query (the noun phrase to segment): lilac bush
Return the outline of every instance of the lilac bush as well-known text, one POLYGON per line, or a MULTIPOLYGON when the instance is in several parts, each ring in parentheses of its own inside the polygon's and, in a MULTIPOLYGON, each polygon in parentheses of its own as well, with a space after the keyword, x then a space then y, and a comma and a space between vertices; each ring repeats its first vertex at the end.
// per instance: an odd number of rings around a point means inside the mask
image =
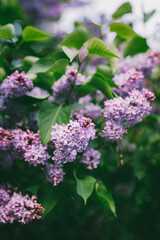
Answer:
MULTIPOLYGON (((138 213, 148 211, 154 189, 149 186, 158 182, 158 174, 153 174, 159 168, 159 115, 159 78, 160 52, 150 49, 145 38, 136 34, 130 25, 116 20, 124 15, 122 10, 117 12, 109 19, 102 15, 99 25, 87 19, 83 22, 75 22, 75 29, 69 34, 51 36, 47 34, 48 28, 43 32, 18 20, 11 24, 7 24, 0 28, 0 57, 2 56, 0 71, 0 169, 1 180, 0 191, 0 222, 2 226, 12 224, 17 227, 19 223, 24 224, 29 223, 33 220, 46 219, 38 223, 44 226, 38 229, 35 222, 35 231, 40 233, 37 237, 41 240, 45 236, 59 239, 59 232, 63 234, 64 227, 72 230, 66 237, 72 238, 72 231, 81 229, 88 234, 87 239, 93 238, 88 233, 94 226, 103 234, 106 219, 111 228, 115 227, 114 235, 101 236, 105 239, 117 239, 120 229, 125 232, 129 225, 131 232, 127 234, 128 239, 142 239, 141 234, 132 236, 132 223, 141 218, 138 213), (115 32, 116 36, 111 43, 110 32, 115 32), (51 228, 57 228, 58 234, 52 234, 51 228), (121 222, 121 227, 117 228, 117 222, 121 222), (113 220, 113 215, 120 218, 113 220), (133 213, 133 219, 128 220, 133 213), (117 205, 121 209, 115 210, 117 205)), ((35 0, 21 3, 24 9, 31 14, 35 26, 40 24, 42 30, 47 22, 56 22, 67 5, 66 1, 39 1, 35 0)), ((69 6, 74 6, 82 3, 69 1, 69 6)), ((156 212, 158 204, 150 210, 156 212)), ((126 3, 129 8, 126 13, 131 13, 131 7, 126 3)), ((155 193, 154 199, 159 199, 155 193)), ((158 194, 158 187, 154 191, 158 194)), ((157 224, 155 229, 160 229, 157 224)), ((125 238, 121 235, 120 240, 125 238)), ((109 231, 107 227, 104 232, 109 231)), ((17 239, 21 239, 20 235, 17 239)))

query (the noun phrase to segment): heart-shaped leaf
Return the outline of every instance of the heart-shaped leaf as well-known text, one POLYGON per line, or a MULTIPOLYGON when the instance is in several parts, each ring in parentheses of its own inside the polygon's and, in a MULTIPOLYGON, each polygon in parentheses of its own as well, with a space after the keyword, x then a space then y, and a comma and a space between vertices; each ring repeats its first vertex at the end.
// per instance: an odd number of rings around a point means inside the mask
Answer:
POLYGON ((87 200, 91 195, 94 189, 94 186, 96 182, 96 179, 91 176, 86 176, 82 179, 78 179, 74 171, 74 175, 77 183, 77 189, 76 187, 77 191, 78 195, 79 195, 83 198, 85 206, 87 202, 87 200))
POLYGON ((125 57, 129 56, 127 55, 133 56, 139 53, 141 53, 146 52, 149 48, 149 46, 148 46, 145 38, 140 37, 136 37, 132 39, 126 44, 126 45, 123 51, 124 58, 125 57))
POLYGON ((65 46, 62 46, 62 49, 66 55, 67 55, 70 60, 71 63, 76 56, 77 56, 79 51, 78 51, 75 49, 73 50, 65 46))
POLYGON ((27 28, 26 26, 23 32, 23 41, 39 41, 44 40, 50 37, 51 37, 51 36, 43 32, 36 28, 31 26, 27 26, 27 28))
POLYGON ((13 37, 15 33, 14 25, 12 24, 9 24, 5 25, 1 27, 0 28, 0 37, 2 37, 6 39, 12 40, 13 37))
POLYGON ((64 46, 71 47, 78 49, 80 49, 83 45, 89 38, 89 34, 87 29, 85 27, 81 26, 76 28, 75 29, 75 30, 66 36, 62 42, 60 46, 64 46))
POLYGON ((112 23, 110 26, 110 30, 111 32, 115 32, 121 37, 125 39, 129 39, 130 38, 140 36, 136 33, 135 33, 131 26, 128 25, 120 22, 114 22, 116 23, 112 23))
POLYGON ((95 190, 97 191, 95 191, 99 201, 100 201, 103 206, 109 208, 115 216, 116 217, 117 217, 116 212, 115 204, 113 198, 111 194, 107 189, 104 184, 100 183, 96 183, 95 190))
POLYGON ((38 114, 38 120, 40 133, 41 139, 42 144, 45 144, 50 141, 51 137, 51 135, 50 133, 53 125, 56 123, 60 125, 63 124, 67 124, 69 121, 72 108, 72 104, 71 106, 63 106, 63 104, 58 106, 58 105, 48 101, 44 101, 42 104, 38 114))
POLYGON ((128 2, 127 2, 123 4, 115 11, 115 13, 111 16, 115 19, 120 18, 122 16, 128 13, 132 13, 132 7, 130 3, 128 2))
POLYGON ((92 38, 88 43, 87 50, 88 48, 88 54, 95 54, 99 56, 107 59, 110 58, 115 57, 119 58, 107 45, 105 42, 97 38, 92 38))

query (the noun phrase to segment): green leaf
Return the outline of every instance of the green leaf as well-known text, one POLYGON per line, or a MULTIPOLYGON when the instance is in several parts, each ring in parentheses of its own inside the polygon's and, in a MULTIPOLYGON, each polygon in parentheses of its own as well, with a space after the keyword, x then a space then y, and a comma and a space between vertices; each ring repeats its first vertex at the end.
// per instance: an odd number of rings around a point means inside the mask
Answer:
POLYGON ((41 185, 38 191, 38 202, 42 204, 42 207, 44 207, 45 211, 43 215, 43 217, 47 215, 56 205, 57 204, 60 197, 60 192, 58 190, 60 189, 55 188, 53 185, 49 184, 45 184, 41 185))
POLYGON ((62 46, 62 49, 67 56, 70 60, 71 63, 76 56, 77 56, 79 51, 75 50, 73 50, 65 46, 62 46))
POLYGON ((113 87, 118 88, 118 87, 112 79, 112 76, 107 77, 105 74, 105 72, 101 71, 100 72, 98 67, 97 69, 97 73, 96 76, 100 77, 101 78, 106 82, 108 83, 110 87, 113 87))
POLYGON ((78 195, 79 195, 83 198, 84 202, 84 206, 85 204, 86 206, 87 200, 91 195, 94 189, 94 186, 96 182, 96 179, 91 176, 86 176, 82 179, 78 179, 76 176, 75 172, 74 171, 74 176, 76 180, 77 184, 77 191, 78 195))
POLYGON ((34 184, 36 185, 32 185, 26 188, 25 191, 29 191, 35 195, 36 197, 37 195, 37 193, 40 186, 40 184, 34 184))
POLYGON ((55 62, 56 61, 51 58, 42 58, 38 60, 39 61, 34 62, 29 71, 27 74, 27 75, 29 74, 33 74, 42 73, 46 72, 53 67, 53 65, 55 62))
POLYGON ((12 24, 9 24, 5 25, 1 27, 0 28, 0 37, 2 37, 6 39, 12 40, 13 37, 15 33, 14 25, 12 24))
POLYGON ((67 65, 68 65, 69 61, 70 60, 63 58, 65 59, 60 59, 56 61, 55 62, 51 68, 50 67, 49 72, 52 72, 57 73, 61 75, 63 75, 65 73, 67 65))
POLYGON ((116 217, 117 217, 116 212, 115 204, 111 194, 107 189, 104 184, 100 183, 96 183, 96 187, 95 187, 97 198, 98 196, 98 199, 104 207, 106 207, 112 211, 112 212, 115 216, 116 217))
POLYGON ((75 30, 66 36, 62 42, 60 46, 64 46, 71 47, 78 49, 80 49, 83 45, 89 38, 89 34, 87 29, 86 28, 81 26, 82 27, 79 27, 75 28, 75 30))
POLYGON ((25 72, 29 71, 29 70, 34 63, 40 59, 34 56, 26 56, 23 60, 23 67, 25 71, 25 72))
POLYGON ((77 95, 79 98, 85 96, 95 90, 97 89, 88 82, 83 84, 82 84, 78 86, 77 93, 77 95))
POLYGON ((49 96, 50 95, 46 95, 38 96, 37 97, 30 95, 32 94, 27 94, 29 95, 25 95, 21 97, 18 99, 21 105, 22 104, 26 105, 30 104, 34 104, 39 103, 48 98, 49 96))
POLYGON ((140 36, 136 33, 135 33, 131 26, 128 25, 123 23, 117 22, 116 23, 112 23, 110 26, 110 30, 111 32, 115 32, 121 37, 125 39, 128 39, 133 37, 140 36))
POLYGON ((107 45, 105 42, 97 38, 92 38, 88 43, 87 50, 88 48, 88 54, 95 54, 99 56, 107 59, 110 58, 115 57, 119 58, 116 54, 112 52, 112 51, 107 45))
POLYGON ((0 68, 0 84, 2 82, 6 75, 5 69, 1 67, 0 68))
POLYGON ((64 123, 65 124, 67 124, 69 121, 72 108, 72 105, 68 106, 59 105, 59 106, 53 103, 48 101, 44 101, 42 104, 38 114, 38 120, 40 133, 41 139, 42 144, 45 144, 50 141, 51 137, 51 135, 50 133, 53 125, 56 123, 60 125, 64 123))
POLYGON ((101 74, 97 73, 95 74, 94 74, 90 81, 90 84, 95 87, 95 88, 99 90, 103 93, 104 93, 105 96, 107 96, 107 98, 112 99, 114 98, 111 88, 107 82, 108 81, 105 81, 101 74))
POLYGON ((122 16, 128 13, 132 13, 132 7, 130 3, 128 2, 127 2, 123 4, 115 11, 115 13, 111 16, 115 19, 120 18, 122 16))
POLYGON ((23 41, 39 41, 44 40, 50 37, 51 37, 51 36, 43 32, 36 28, 31 26, 27 26, 27 28, 26 26, 23 32, 23 41))
POLYGON ((112 71, 110 67, 104 64, 99 64, 97 67, 97 72, 98 72, 102 74, 107 77, 112 78, 113 76, 112 71))
POLYGON ((126 45, 123 51, 123 53, 124 57, 129 56, 127 55, 133 56, 139 53, 141 53, 146 52, 149 48, 149 46, 148 46, 145 38, 140 37, 136 37, 132 39, 126 44, 126 45))
POLYGON ((153 16, 156 11, 157 10, 152 10, 151 12, 147 13, 143 13, 143 20, 145 24, 152 16, 153 16))

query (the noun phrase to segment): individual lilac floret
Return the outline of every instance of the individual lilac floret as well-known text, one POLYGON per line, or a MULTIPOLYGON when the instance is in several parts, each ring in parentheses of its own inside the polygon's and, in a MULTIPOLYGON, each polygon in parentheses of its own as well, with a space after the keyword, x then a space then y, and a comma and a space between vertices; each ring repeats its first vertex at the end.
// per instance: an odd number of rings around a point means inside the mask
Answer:
POLYGON ((128 70, 126 73, 122 73, 114 76, 113 80, 119 88, 120 89, 115 89, 115 91, 118 95, 123 96, 125 96, 129 94, 127 93, 131 91, 135 88, 136 89, 141 89, 144 84, 144 76, 142 72, 137 70, 133 68, 133 69, 128 70))
POLYGON ((87 147, 90 140, 95 138, 95 132, 96 134, 95 126, 91 121, 91 119, 83 117, 79 120, 72 121, 72 120, 66 125, 61 125, 55 124, 52 128, 51 134, 52 136, 51 140, 55 145, 56 151, 55 149, 54 154, 53 161, 57 164, 63 164, 67 162, 71 162, 75 160, 78 152, 80 152, 84 151, 87 147))
POLYGON ((96 166, 100 163, 99 162, 101 155, 101 153, 93 148, 89 148, 83 153, 82 158, 80 162, 85 163, 83 164, 87 165, 87 168, 91 170, 91 169, 96 168, 98 167, 96 166))
POLYGON ((62 181, 63 181, 64 172, 63 171, 62 167, 59 165, 47 164, 46 166, 45 173, 46 179, 50 182, 55 186, 61 182, 62 181))
POLYGON ((21 96, 25 94, 29 89, 33 88, 33 84, 31 80, 26 77, 24 72, 20 73, 16 70, 16 71, 5 79, 3 81, 1 85, 1 94, 5 96, 7 98, 16 98, 21 96))
POLYGON ((4 186, 0 186, 0 213, 0 223, 4 223, 4 224, 8 223, 19 222, 23 224, 30 222, 35 219, 39 219, 41 218, 41 214, 44 212, 44 208, 39 204, 38 204, 35 196, 29 197, 28 195, 22 196, 21 192, 17 193, 16 191, 15 193, 16 188, 12 190, 11 186, 9 185, 5 188, 4 186))
MULTIPOLYGON (((71 88, 71 87, 73 84, 76 85, 86 82, 86 77, 83 75, 79 73, 77 75, 77 70, 76 70, 72 67, 68 67, 66 73, 66 75, 63 75, 59 80, 54 83, 52 87, 53 91, 53 98, 52 100, 57 103, 60 104, 64 101, 71 88), (75 79, 75 83, 74 81, 75 79)), ((75 93, 75 91, 73 91, 70 98, 70 101, 73 102, 76 100, 75 93)))
POLYGON ((150 105, 150 101, 155 99, 154 94, 145 89, 143 89, 141 93, 139 90, 134 89, 131 93, 130 91, 128 96, 124 99, 121 97, 115 98, 104 102, 105 106, 104 111, 103 109, 104 116, 107 120, 105 124, 104 130, 102 131, 101 136, 108 140, 117 140, 122 139, 123 133, 127 132, 126 128, 130 127, 142 121, 142 117, 146 115, 146 116, 149 115, 152 108, 150 105))

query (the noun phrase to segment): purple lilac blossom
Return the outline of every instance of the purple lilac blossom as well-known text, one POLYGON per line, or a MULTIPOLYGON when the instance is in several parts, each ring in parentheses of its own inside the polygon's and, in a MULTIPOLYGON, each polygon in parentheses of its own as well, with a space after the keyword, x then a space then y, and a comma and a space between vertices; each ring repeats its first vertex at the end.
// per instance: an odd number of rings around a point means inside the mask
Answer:
POLYGON ((46 162, 50 157, 50 155, 46 152, 47 148, 47 147, 42 145, 40 141, 40 137, 39 132, 35 133, 34 133, 29 130, 25 131, 27 132, 20 130, 22 129, 16 129, 11 131, 7 131, 1 128, 0 129, 0 145, 1 157, 0 161, 1 165, 5 164, 10 161, 9 154, 11 158, 12 156, 12 160, 17 159, 23 159, 31 164, 35 165, 40 164, 44 165, 46 162))
POLYGON ((101 153, 93 148, 90 147, 85 151, 84 152, 82 155, 82 158, 80 162, 81 162, 86 165, 88 166, 85 168, 92 170, 93 168, 97 168, 98 163, 99 165, 100 156, 101 158, 101 153))
POLYGON ((11 132, 0 127, 0 149, 3 150, 9 150, 11 148, 12 144, 12 139, 14 139, 14 136, 11 132))
POLYGON ((119 88, 120 89, 114 89, 115 92, 120 96, 125 96, 129 94, 127 93, 131 91, 135 88, 140 90, 144 84, 144 76, 142 72, 137 70, 133 68, 124 73, 119 74, 114 76, 113 80, 119 88))
POLYGON ((23 224, 30 222, 35 219, 39 219, 41 218, 41 214, 44 212, 44 208, 39 204, 38 204, 35 196, 29 197, 29 195, 22 196, 21 192, 18 193, 16 192, 17 188, 13 189, 9 184, 5 189, 5 187, 1 185, 0 188, 0 223, 4 223, 4 224, 8 223, 19 222, 23 224))
POLYGON ((24 160, 28 162, 30 164, 34 164, 32 165, 37 166, 39 164, 40 164, 44 165, 50 157, 50 156, 46 151, 47 147, 43 146, 43 145, 39 143, 37 144, 33 144, 27 148, 24 154, 24 160))
POLYGON ((127 130, 124 129, 123 124, 118 121, 116 121, 118 122, 109 120, 105 122, 105 125, 103 130, 101 134, 100 133, 101 137, 102 137, 107 141, 116 141, 122 139, 124 133, 127 133, 127 130))
POLYGON ((62 167, 65 163, 74 161, 76 159, 77 153, 83 152, 87 147, 90 140, 95 138, 95 132, 96 134, 95 126, 91 121, 91 119, 83 117, 79 120, 72 121, 72 120, 66 125, 61 125, 55 124, 52 128, 51 134, 52 136, 51 141, 55 148, 52 159, 54 162, 54 164, 46 164, 45 174, 48 181, 50 181, 55 186, 64 179, 63 178, 64 173, 62 167))
POLYGON ((33 84, 31 80, 26 77, 24 72, 20 73, 16 70, 16 71, 5 79, 3 81, 1 85, 1 91, 0 89, 2 95, 3 95, 7 98, 16 98, 21 96, 25 94, 29 89, 33 88, 33 84))
MULTIPOLYGON (((46 162, 50 157, 50 156, 46 151, 47 147, 42 145, 40 141, 40 137, 39 132, 35 133, 32 132, 28 130, 27 131, 21 134, 17 134, 17 135, 14 142, 15 149, 17 149, 20 153, 24 153, 23 156, 25 161, 26 161, 30 164, 34 164, 32 165, 36 166, 39 164, 40 164, 44 165, 46 162)), ((20 129, 19 131, 21 131, 20 129)))
MULTIPOLYGON (((65 75, 62 76, 59 80, 54 83, 52 87, 53 91, 53 98, 51 98, 53 101, 59 104, 63 103, 63 102, 65 99, 70 90, 71 86, 74 82, 74 79, 75 81, 75 85, 78 85, 87 81, 85 76, 79 73, 77 75, 77 70, 76 70, 72 67, 68 67, 65 75), (76 81, 75 79, 76 78, 76 81)), ((71 102, 74 102, 76 100, 75 91, 77 90, 73 90, 70 99, 71 102)))
POLYGON ((64 173, 62 168, 61 165, 57 164, 46 164, 45 173, 46 179, 50 182, 55 186, 61 182, 62 180, 63 182, 63 179, 64 173))
POLYGON ((122 139, 123 133, 127 132, 126 128, 130 127, 142 121, 142 117, 146 115, 149 115, 152 108, 150 105, 150 101, 153 101, 155 97, 153 93, 148 91, 149 90, 143 89, 141 93, 140 91, 135 89, 128 93, 130 95, 123 99, 122 97, 118 97, 104 102, 105 106, 104 111, 103 109, 104 116, 106 120, 104 128, 101 134, 99 134, 107 140, 118 140, 122 139))
POLYGON ((132 58, 130 57, 128 57, 123 60, 119 60, 117 65, 120 71, 121 72, 123 73, 127 71, 131 68, 134 68, 140 71, 142 71, 145 77, 145 78, 150 77, 152 73, 152 69, 158 65, 159 63, 160 65, 160 52, 156 51, 153 51, 149 50, 148 52, 141 54, 139 54, 132 58))
POLYGON ((78 152, 82 152, 83 151, 87 148, 89 140, 94 139, 95 137, 96 129, 95 131, 95 126, 91 121, 91 119, 83 117, 77 121, 77 120, 74 121, 70 120, 70 122, 66 125, 61 125, 55 124, 52 128, 51 134, 52 136, 51 140, 55 145, 56 149, 54 152, 54 157, 52 158, 54 162, 58 164, 61 163, 63 164, 67 162, 71 162, 75 160, 78 152))

